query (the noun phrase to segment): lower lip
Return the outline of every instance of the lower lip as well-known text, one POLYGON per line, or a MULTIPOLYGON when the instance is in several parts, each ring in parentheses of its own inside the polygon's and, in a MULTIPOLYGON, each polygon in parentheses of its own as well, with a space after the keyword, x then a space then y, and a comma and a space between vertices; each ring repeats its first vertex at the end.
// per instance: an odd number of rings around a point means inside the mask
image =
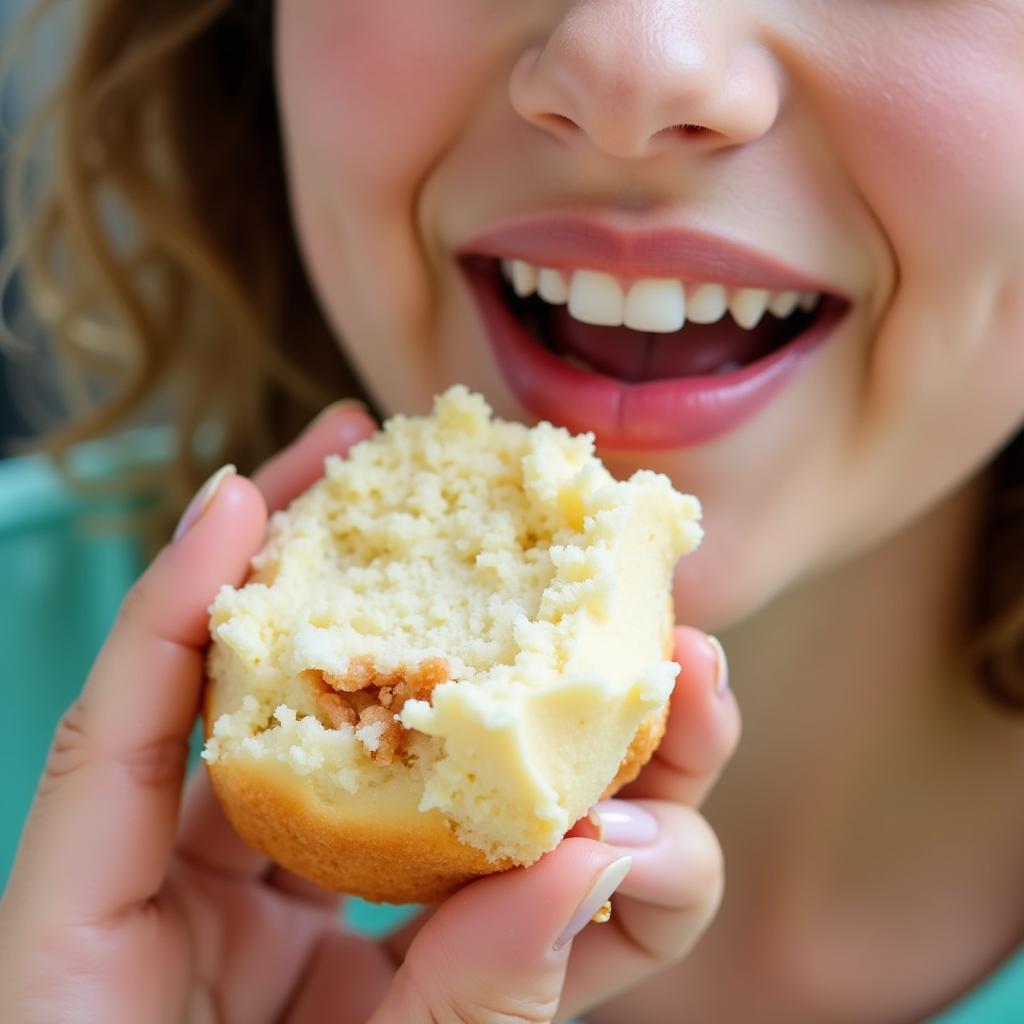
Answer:
POLYGON ((513 394, 533 415, 577 432, 593 431, 601 447, 624 450, 652 450, 693 446, 719 438, 756 416, 807 364, 813 355, 834 333, 850 306, 844 301, 826 296, 816 320, 807 330, 776 351, 735 372, 713 376, 699 376, 633 384, 575 366, 543 348, 528 333, 502 299, 497 261, 472 259, 463 262, 499 366, 513 394))

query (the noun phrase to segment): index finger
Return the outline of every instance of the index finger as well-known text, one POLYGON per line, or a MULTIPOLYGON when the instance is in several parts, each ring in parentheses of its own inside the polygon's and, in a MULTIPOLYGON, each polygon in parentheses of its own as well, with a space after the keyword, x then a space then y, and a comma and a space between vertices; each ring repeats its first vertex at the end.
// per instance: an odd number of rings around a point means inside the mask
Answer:
MULTIPOLYGON (((360 403, 346 400, 328 406, 293 443, 266 462, 253 474, 252 481, 260 489, 270 511, 281 509, 323 475, 325 458, 332 454, 346 455, 352 445, 375 431, 376 425, 360 403)), ((269 858, 248 845, 234 832, 205 779, 205 768, 199 768, 200 778, 186 788, 179 825, 178 850, 193 862, 207 868, 245 878, 255 878, 264 874, 269 864, 269 858)))
POLYGON ((377 425, 361 403, 351 400, 343 400, 324 409, 298 439, 287 448, 270 459, 253 474, 252 480, 260 488, 271 512, 281 509, 323 475, 325 457, 334 454, 345 455, 353 445, 376 431, 377 425))
POLYGON ((243 477, 221 477, 189 531, 165 548, 132 588, 76 702, 57 728, 47 766, 25 828, 7 896, 31 903, 39 916, 75 923, 94 923, 153 896, 162 885, 175 827, 181 782, 187 756, 188 738, 198 709, 202 655, 208 636, 208 607, 222 583, 239 583, 261 541, 266 521, 264 501, 255 486, 243 477))

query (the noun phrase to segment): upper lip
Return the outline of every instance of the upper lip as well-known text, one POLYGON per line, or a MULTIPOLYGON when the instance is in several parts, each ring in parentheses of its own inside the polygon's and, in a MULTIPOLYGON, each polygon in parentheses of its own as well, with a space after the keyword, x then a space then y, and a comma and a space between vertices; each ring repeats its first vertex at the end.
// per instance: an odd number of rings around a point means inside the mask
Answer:
POLYGON ((700 230, 669 226, 643 230, 626 230, 594 218, 573 214, 547 214, 518 218, 489 227, 460 246, 460 255, 482 255, 506 259, 519 259, 541 267, 570 270, 584 267, 626 277, 651 277, 712 282, 734 287, 823 292, 845 297, 839 288, 747 245, 700 230))

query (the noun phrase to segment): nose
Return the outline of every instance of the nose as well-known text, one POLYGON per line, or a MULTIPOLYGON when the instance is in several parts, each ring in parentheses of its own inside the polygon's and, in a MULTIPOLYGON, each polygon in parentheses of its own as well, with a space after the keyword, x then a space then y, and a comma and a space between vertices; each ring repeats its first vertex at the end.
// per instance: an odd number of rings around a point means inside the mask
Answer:
POLYGON ((569 145, 588 145, 616 158, 643 158, 686 144, 718 149, 751 142, 768 132, 781 106, 781 85, 770 55, 743 31, 737 3, 727 0, 575 0, 544 41, 531 45, 515 64, 509 82, 511 104, 523 119, 569 145))

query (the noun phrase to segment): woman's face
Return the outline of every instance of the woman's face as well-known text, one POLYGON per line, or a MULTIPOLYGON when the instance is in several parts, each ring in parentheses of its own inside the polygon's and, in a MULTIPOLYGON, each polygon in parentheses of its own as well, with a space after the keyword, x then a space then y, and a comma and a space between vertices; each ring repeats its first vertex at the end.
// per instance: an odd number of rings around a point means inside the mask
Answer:
POLYGON ((684 620, 718 630, 746 615, 794 580, 822 570, 899 528, 979 468, 1024 418, 1024 5, 1018 0, 734 0, 710 4, 687 0, 376 0, 278 0, 277 72, 295 219, 310 276, 347 355, 384 411, 427 412, 433 395, 456 381, 482 392, 501 416, 595 430, 604 460, 621 476, 643 466, 661 470, 704 502, 707 537, 702 550, 681 562, 677 611, 684 620), (544 297, 517 297, 499 267, 512 259, 521 291, 538 281, 544 297), (817 303, 809 313, 794 303, 794 291, 817 303), (747 327, 768 300, 775 308, 747 327))

